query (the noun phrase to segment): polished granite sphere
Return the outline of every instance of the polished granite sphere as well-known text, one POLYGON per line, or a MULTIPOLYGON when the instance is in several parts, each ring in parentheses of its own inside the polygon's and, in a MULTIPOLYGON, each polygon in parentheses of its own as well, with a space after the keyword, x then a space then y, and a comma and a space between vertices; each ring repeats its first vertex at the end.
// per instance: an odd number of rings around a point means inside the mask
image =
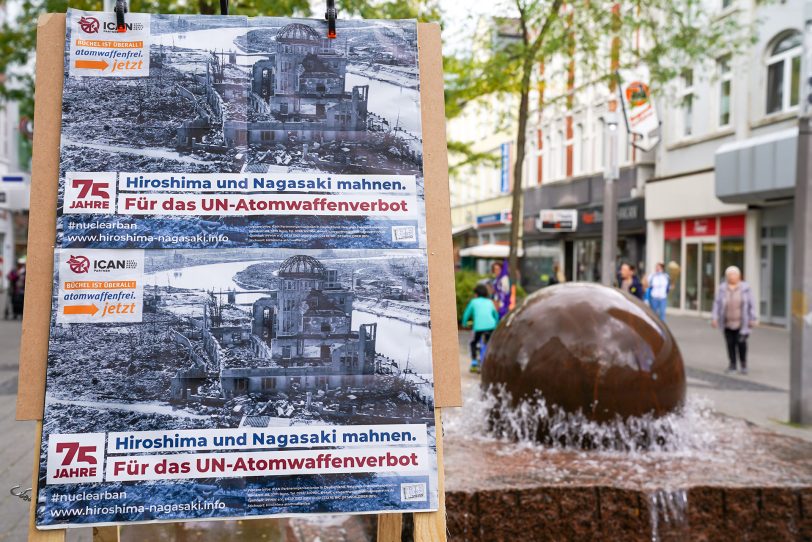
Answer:
POLYGON ((529 296, 521 307, 508 315, 499 325, 489 342, 482 370, 483 388, 503 384, 515 404, 542 394, 548 406, 555 405, 569 413, 580 411, 589 419, 600 422, 649 414, 661 416, 678 408, 685 400, 686 386, 683 360, 676 342, 667 327, 644 303, 619 290, 591 283, 566 283, 545 288, 529 296))

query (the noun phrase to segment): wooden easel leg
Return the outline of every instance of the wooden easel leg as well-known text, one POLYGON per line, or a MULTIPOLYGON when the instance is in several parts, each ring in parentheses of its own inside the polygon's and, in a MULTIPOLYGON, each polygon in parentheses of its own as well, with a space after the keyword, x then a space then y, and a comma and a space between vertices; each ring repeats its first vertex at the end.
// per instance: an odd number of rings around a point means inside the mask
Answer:
POLYGON ((391 514, 379 514, 377 517, 377 542, 401 542, 402 524, 403 521, 402 514, 396 513, 391 514))
POLYGON ((40 450, 42 435, 42 422, 40 419, 37 424, 34 454, 34 461, 32 481, 31 501, 29 509, 29 519, 28 542, 65 542, 65 530, 37 530, 35 526, 35 514, 37 502, 37 485, 39 476, 40 460, 40 450))
POLYGON ((93 527, 93 542, 118 542, 120 537, 120 526, 109 526, 105 527, 93 527))
POLYGON ((446 533, 446 523, 444 489, 444 475, 443 458, 442 435, 442 425, 441 408, 436 408, 435 412, 436 434, 437 461, 438 471, 438 508, 437 512, 423 512, 414 514, 414 542, 444 542, 447 540, 446 533))

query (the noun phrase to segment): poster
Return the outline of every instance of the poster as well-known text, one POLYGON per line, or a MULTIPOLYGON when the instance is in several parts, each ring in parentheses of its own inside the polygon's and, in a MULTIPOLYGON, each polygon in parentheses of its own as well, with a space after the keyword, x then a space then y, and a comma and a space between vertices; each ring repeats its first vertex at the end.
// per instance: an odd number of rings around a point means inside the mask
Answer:
POLYGON ((438 496, 416 25, 415 21, 346 21, 336 40, 327 40, 323 21, 266 17, 133 15, 133 27, 118 35, 106 35, 106 13, 68 11, 53 295, 36 522, 41 529, 99 524, 321 513, 359 513, 437 510, 438 496), (78 60, 92 58, 100 74, 78 60))

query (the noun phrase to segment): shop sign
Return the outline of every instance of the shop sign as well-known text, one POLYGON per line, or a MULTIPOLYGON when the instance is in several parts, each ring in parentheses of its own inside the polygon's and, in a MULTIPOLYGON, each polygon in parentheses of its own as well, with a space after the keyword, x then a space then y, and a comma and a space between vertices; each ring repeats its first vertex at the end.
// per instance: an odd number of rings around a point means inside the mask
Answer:
POLYGON ((500 193, 510 193, 510 149, 511 143, 502 143, 500 147, 501 156, 500 177, 500 193))
POLYGON ((544 232, 571 232, 576 231, 578 223, 578 214, 577 210, 571 209, 542 209, 539 214, 539 218, 537 224, 537 230, 544 232))
MULTIPOLYGON (((617 210, 617 221, 620 227, 631 228, 644 224, 642 213, 642 205, 639 200, 619 204, 617 210)), ((582 231, 599 230, 603 222, 603 210, 602 206, 595 206, 579 210, 579 220, 582 231)))
POLYGON ((492 213, 477 216, 476 221, 477 227, 488 226, 503 224, 510 224, 511 220, 511 211, 504 210, 500 212, 492 213))
POLYGON ((716 217, 711 217, 709 218, 702 218, 686 220, 686 236, 692 237, 695 236, 712 236, 716 235, 716 217))

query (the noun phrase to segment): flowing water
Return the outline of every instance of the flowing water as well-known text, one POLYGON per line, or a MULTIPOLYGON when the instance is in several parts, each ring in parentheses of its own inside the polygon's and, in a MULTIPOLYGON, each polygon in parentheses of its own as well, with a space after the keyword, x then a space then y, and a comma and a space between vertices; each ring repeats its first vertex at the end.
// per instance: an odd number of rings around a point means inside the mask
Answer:
POLYGON ((714 414, 710 401, 691 397, 678 412, 658 418, 647 416, 599 424, 588 419, 581 413, 568 413, 546 403, 543 397, 514 406, 504 390, 483 393, 477 384, 467 381, 464 390, 464 408, 444 410, 444 428, 449 451, 446 462, 456 462, 476 450, 488 449, 502 463, 491 472, 471 474, 465 488, 485 487, 497 480, 512 487, 530 480, 552 486, 617 486, 640 489, 647 498, 652 542, 659 542, 663 533, 683 532, 687 527, 688 488, 712 473, 720 480, 740 476, 739 467, 742 455, 759 451, 748 436, 746 424, 737 420, 733 423, 714 414))

